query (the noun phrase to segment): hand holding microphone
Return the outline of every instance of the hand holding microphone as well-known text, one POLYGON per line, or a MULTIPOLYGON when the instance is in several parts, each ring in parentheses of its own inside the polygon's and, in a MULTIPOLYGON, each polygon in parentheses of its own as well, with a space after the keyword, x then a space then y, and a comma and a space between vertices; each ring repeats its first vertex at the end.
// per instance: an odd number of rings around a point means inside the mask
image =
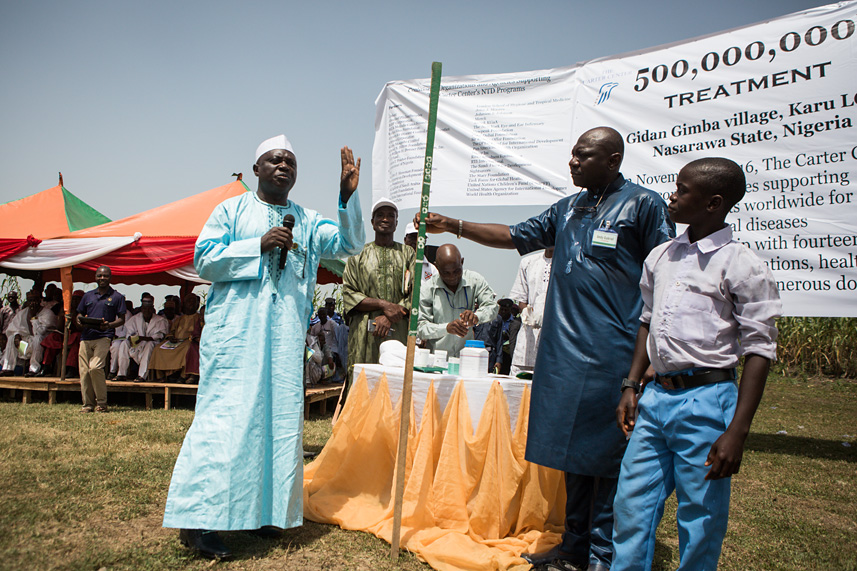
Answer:
MULTIPOLYGON (((283 227, 289 231, 289 236, 290 238, 289 243, 291 243, 291 234, 295 224, 295 217, 291 214, 285 214, 283 221, 283 227)), ((289 247, 281 246, 281 250, 279 260, 279 269, 283 270, 285 267, 288 251, 289 247)))
POLYGON ((291 248, 293 239, 292 232, 295 222, 294 216, 288 213, 284 218, 282 226, 272 228, 261 237, 261 249, 262 253, 271 251, 277 248, 281 249, 279 261, 280 270, 284 268, 288 250, 291 248))

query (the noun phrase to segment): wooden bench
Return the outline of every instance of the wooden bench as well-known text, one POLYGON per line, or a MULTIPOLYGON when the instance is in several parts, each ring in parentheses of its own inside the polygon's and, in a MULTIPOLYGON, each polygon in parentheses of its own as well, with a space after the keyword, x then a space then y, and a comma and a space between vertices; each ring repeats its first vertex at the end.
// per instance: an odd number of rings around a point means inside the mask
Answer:
MULTIPOLYGON (((23 393, 22 402, 26 404, 32 402, 32 391, 46 391, 48 395, 48 403, 53 405, 56 401, 56 391, 63 391, 80 392, 80 379, 70 379, 63 381, 54 377, 35 378, 13 377, 0 377, 0 388, 13 389, 20 389, 23 393)), ((152 395, 157 394, 163 394, 165 402, 164 407, 168 411, 171 407, 171 395, 195 395, 197 391, 197 385, 188 385, 176 383, 151 382, 111 381, 106 381, 108 392, 145 393, 146 409, 152 409, 152 395)))
MULTIPOLYGON (((32 402, 32 391, 48 392, 48 404, 55 404, 57 391, 63 391, 80 392, 80 379, 70 379, 63 381, 55 377, 38 377, 34 378, 16 377, 0 377, 0 389, 22 390, 23 394, 22 402, 26 404, 32 402)), ((146 409, 152 409, 152 397, 156 394, 163 394, 165 403, 164 408, 168 411, 171 407, 171 396, 176 395, 196 395, 198 385, 156 382, 106 381, 108 392, 145 393, 146 409)), ((308 386, 305 396, 305 418, 309 418, 310 404, 318 401, 321 414, 325 414, 328 400, 338 398, 342 389, 342 384, 308 386)))
POLYGON ((309 419, 310 405, 315 402, 319 402, 320 412, 322 415, 326 413, 328 399, 338 399, 343 386, 340 382, 339 384, 323 384, 307 387, 305 394, 305 420, 309 419))

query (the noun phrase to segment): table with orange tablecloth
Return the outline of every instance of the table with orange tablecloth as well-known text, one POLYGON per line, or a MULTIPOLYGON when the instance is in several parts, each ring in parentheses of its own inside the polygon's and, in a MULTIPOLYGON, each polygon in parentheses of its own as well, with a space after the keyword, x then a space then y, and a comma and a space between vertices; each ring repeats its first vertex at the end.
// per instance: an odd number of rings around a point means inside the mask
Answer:
MULTIPOLYGON (((497 570, 529 568, 519 554, 545 550, 559 543, 565 509, 563 473, 524 461, 531 382, 508 378, 463 379, 447 375, 415 374, 404 493, 401 545, 440 570, 497 570)), ((304 510, 306 519, 372 533, 388 542, 392 539, 393 503, 392 497, 403 369, 373 365, 355 365, 355 381, 331 437, 316 460, 304 469, 304 510)))

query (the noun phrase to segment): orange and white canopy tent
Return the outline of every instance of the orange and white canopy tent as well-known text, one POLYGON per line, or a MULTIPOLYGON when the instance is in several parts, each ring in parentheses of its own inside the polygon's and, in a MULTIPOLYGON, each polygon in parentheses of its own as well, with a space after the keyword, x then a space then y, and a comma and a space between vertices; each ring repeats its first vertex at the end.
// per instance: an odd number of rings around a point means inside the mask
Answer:
POLYGON ((61 180, 57 186, 17 200, 0 205, 0 262, 38 244, 44 240, 66 235, 72 232, 108 222, 108 218, 64 188, 61 180))
MULTIPOLYGON (((92 282, 97 267, 104 265, 111 266, 114 283, 168 285, 182 285, 188 282, 204 283, 192 266, 195 240, 217 204, 248 191, 248 187, 239 179, 226 185, 118 220, 62 234, 57 239, 47 240, 16 255, 0 261, 0 267, 22 272, 41 271, 44 281, 60 281, 60 268, 74 267, 74 281, 92 282)), ((319 270, 318 283, 340 282, 343 264, 337 261, 330 263, 325 260, 319 270)))

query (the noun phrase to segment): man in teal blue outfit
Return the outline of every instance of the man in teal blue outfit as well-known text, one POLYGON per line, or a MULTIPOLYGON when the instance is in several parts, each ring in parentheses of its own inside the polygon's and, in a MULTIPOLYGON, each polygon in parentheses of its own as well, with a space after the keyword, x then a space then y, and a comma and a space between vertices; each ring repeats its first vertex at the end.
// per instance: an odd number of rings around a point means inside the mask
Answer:
POLYGON ((180 541, 208 558, 229 559, 232 555, 214 530, 251 530, 266 537, 302 524, 302 460, 304 331, 309 320, 319 258, 341 258, 360 252, 365 239, 359 199, 352 197, 358 185, 360 159, 355 163, 350 148, 342 148, 338 224, 288 199, 296 180, 297 160, 287 139, 282 134, 260 144, 253 169, 259 180, 257 190, 229 199, 216 207, 197 240, 194 261, 198 275, 212 282, 207 300, 206 319, 200 346, 200 379, 195 416, 176 462, 165 509, 164 527, 181 528, 180 541), (283 225, 285 216, 294 217, 293 229, 283 225))
POLYGON ((608 571, 612 557, 612 504, 625 443, 624 435, 615 424, 615 410, 620 397, 620 386, 631 360, 642 304, 638 285, 644 259, 650 250, 675 234, 664 202, 657 194, 632 183, 619 173, 624 151, 622 136, 612 128, 600 127, 585 132, 575 144, 569 164, 573 183, 584 191, 565 197, 537 216, 513 226, 465 222, 430 213, 426 222, 429 232, 447 231, 492 247, 516 249, 522 254, 555 246, 539 349, 533 377, 526 455, 526 460, 566 472, 566 529, 560 545, 550 552, 528 556, 538 569, 608 571))

